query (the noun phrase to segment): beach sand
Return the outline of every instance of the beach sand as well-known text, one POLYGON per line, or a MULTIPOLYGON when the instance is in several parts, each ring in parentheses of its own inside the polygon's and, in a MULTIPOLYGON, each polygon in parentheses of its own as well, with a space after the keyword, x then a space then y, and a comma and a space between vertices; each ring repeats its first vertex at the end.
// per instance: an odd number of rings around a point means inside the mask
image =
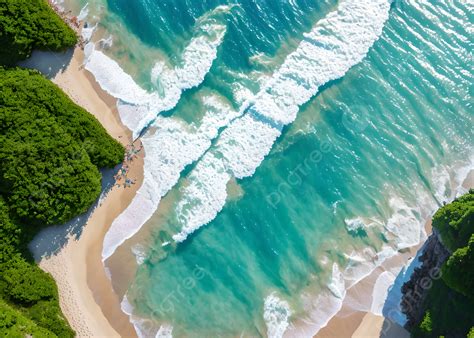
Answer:
MULTIPOLYGON (((139 157, 130 163, 129 178, 138 180, 130 188, 114 187, 91 214, 78 240, 72 239, 56 254, 41 260, 40 265, 45 271, 50 272, 57 282, 62 310, 71 325, 80 337, 136 337, 136 333, 127 316, 121 311, 119 298, 112 288, 112 283, 107 277, 101 257, 104 236, 115 218, 129 205, 143 181, 143 159, 144 155, 142 150, 139 157)), ((410 257, 414 257, 421 244, 391 258, 362 280, 349 289, 341 309, 316 336, 321 338, 338 337, 409 337, 409 333, 399 326, 372 312, 371 307, 375 282, 382 273, 390 273, 395 276, 406 263, 410 257)), ((116 100, 101 89, 91 74, 82 67, 84 55, 80 48, 76 48, 72 54, 66 57, 67 62, 49 77, 68 94, 71 99, 94 115, 113 137, 125 145, 131 143, 131 132, 121 123, 116 106, 116 100)), ((474 187, 474 172, 471 170, 463 185, 466 189, 474 187)), ((30 66, 38 64, 48 65, 48 60, 37 60, 51 56, 39 55, 37 59, 33 58, 30 66)), ((425 224, 426 233, 431 234, 431 221, 425 224)))
MULTIPOLYGON (((127 316, 120 310, 120 301, 113 291, 111 283, 106 274, 102 261, 101 255, 104 236, 113 221, 130 203, 143 181, 143 150, 137 158, 129 164, 130 170, 127 176, 131 179, 136 179, 136 183, 127 188, 114 186, 91 214, 78 240, 72 239, 56 254, 41 260, 40 265, 45 271, 50 272, 57 282, 60 296, 60 305, 66 317, 78 336, 111 337, 135 337, 136 333, 127 316)), ((83 69, 82 64, 84 56, 83 52, 80 48, 76 48, 66 67, 51 79, 69 95, 71 99, 94 115, 114 138, 126 145, 131 142, 131 134, 127 128, 121 124, 116 107, 116 100, 101 89, 90 73, 83 69)))
MULTIPOLYGON (((41 260, 40 265, 45 271, 50 272, 57 282, 62 310, 71 325, 80 337, 136 337, 136 333, 127 316, 121 311, 119 298, 113 289, 111 281, 107 277, 101 257, 104 236, 115 218, 129 205, 143 181, 143 156, 143 150, 130 165, 129 178, 137 180, 130 188, 114 187, 91 214, 78 240, 72 239, 56 254, 41 260)), ((101 89, 92 75, 82 67, 84 55, 81 48, 77 48, 68 55, 42 54, 23 65, 39 68, 67 93, 71 99, 94 115, 113 137, 125 145, 131 143, 131 132, 121 123, 116 106, 116 100, 101 89), (57 63, 59 67, 51 69, 51 64, 57 63), (47 59, 56 58, 55 63, 47 59)), ((423 243, 393 257, 349 289, 341 309, 317 335, 317 337, 409 337, 409 333, 402 328, 380 316, 371 312, 374 286, 379 276, 384 273, 389 273, 395 276, 411 257, 415 256, 416 252, 423 243)), ((466 188, 474 188, 474 173, 472 170, 462 185, 466 188)), ((110 264, 112 269, 117 271, 117 264, 123 269, 123 261, 110 264)), ((431 221, 425 224, 426 233, 431 234, 431 221)), ((126 286, 121 285, 118 290, 122 295, 126 286)), ((114 280, 118 287, 121 281, 114 280)))
MULTIPOLYGON (((347 290, 347 295, 340 310, 316 336, 318 338, 345 338, 347 337, 360 338, 364 337, 369 338, 381 337, 392 338, 409 338, 410 334, 402 327, 395 323, 379 315, 370 312, 373 299, 374 287, 375 283, 380 275, 385 272, 396 276, 399 271, 405 266, 410 258, 415 257, 417 252, 423 245, 424 240, 421 243, 402 252, 384 262, 381 266, 377 268, 369 275, 347 290), (366 308, 366 311, 354 310, 354 305, 359 308, 366 308)), ((467 190, 474 188, 474 170, 470 170, 462 184, 462 187, 467 190)), ((425 224, 424 229, 428 237, 432 232, 431 217, 425 224)))

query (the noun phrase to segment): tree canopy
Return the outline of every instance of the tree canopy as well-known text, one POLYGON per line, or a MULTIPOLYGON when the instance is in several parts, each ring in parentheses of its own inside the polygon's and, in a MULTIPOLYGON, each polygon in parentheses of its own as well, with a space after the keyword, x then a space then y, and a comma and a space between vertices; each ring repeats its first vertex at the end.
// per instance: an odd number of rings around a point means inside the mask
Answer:
POLYGON ((474 299, 474 233, 471 237, 467 246, 457 249, 449 258, 443 267, 442 272, 443 279, 449 287, 467 297, 474 299))
POLYGON ((474 193, 471 192, 462 196, 451 203, 440 208, 433 217, 433 227, 437 229, 441 236, 443 243, 450 251, 454 251, 460 247, 463 247, 467 245, 472 233, 474 232, 474 193))
POLYGON ((0 0, 0 212, 0 335, 10 337, 74 337, 74 333, 61 312, 57 287, 52 276, 40 269, 32 260, 27 247, 28 242, 43 226, 64 222, 86 211, 97 198, 101 190, 101 175, 98 168, 115 166, 123 160, 124 147, 108 135, 106 131, 92 115, 74 103, 54 84, 35 71, 17 68, 5 69, 30 56, 33 49, 60 51, 76 45, 77 35, 49 6, 46 0, 0 0))
POLYGON ((73 46, 77 43, 77 37, 74 31, 53 11, 45 0, 0 0, 0 47, 0 64, 6 65, 10 66, 21 60, 28 58, 31 54, 33 49, 56 51, 61 51, 73 46))
POLYGON ((124 149, 118 142, 109 136, 105 130, 93 116, 75 104, 57 87, 37 72, 18 68, 18 69, 0 69, 0 149, 0 192, 8 202, 11 212, 23 222, 45 225, 64 222, 77 215, 86 211, 99 195, 101 187, 101 177, 98 167, 112 167, 122 161, 124 154, 124 149))
POLYGON ((412 331, 412 337, 437 337, 442 336, 451 337, 474 337, 474 190, 470 190, 468 193, 458 198, 451 203, 440 208, 433 217, 433 227, 438 230, 443 244, 451 253, 441 269, 441 279, 434 280, 423 303, 424 317, 412 331))
POLYGON ((58 293, 54 280, 49 274, 43 271, 33 262, 27 261, 28 254, 25 247, 26 227, 18 225, 10 219, 8 206, 0 196, 0 234, 1 238, 0 247, 0 335, 12 337, 24 337, 28 335, 35 337, 73 337, 74 333, 61 313, 59 306, 58 293))

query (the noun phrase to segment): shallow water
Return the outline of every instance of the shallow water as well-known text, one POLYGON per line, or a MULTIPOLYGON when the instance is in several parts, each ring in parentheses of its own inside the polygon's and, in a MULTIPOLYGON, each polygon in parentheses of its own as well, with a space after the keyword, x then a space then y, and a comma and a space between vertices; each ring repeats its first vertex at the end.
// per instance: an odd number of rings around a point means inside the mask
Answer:
MULTIPOLYGON (((443 202, 459 194, 463 171, 473 165, 472 62, 472 6, 466 1, 409 1, 405 2, 361 1, 359 6, 347 1, 154 1, 97 0, 89 2, 87 20, 92 28, 98 22, 92 41, 96 42, 87 65, 104 88, 122 100, 118 104, 124 121, 142 140, 146 149, 145 182, 135 203, 115 222, 105 240, 104 260, 129 237, 148 239, 133 249, 140 264, 127 292, 128 311, 133 311, 133 319, 145 335, 154 335, 172 328, 173 336, 282 336, 313 335, 338 308, 347 288, 396 251, 414 245, 422 239, 424 220, 443 202), (152 217, 161 204, 166 202, 166 211, 152 217)), ((67 4, 77 12, 86 2, 78 1, 67 4)))

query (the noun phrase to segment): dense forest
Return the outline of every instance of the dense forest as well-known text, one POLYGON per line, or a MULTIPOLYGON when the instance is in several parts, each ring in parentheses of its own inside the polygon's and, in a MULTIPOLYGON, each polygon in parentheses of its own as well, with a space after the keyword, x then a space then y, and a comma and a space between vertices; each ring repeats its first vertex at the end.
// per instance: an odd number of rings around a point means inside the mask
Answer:
POLYGON ((23 337, 30 335, 37 337, 73 337, 74 333, 61 313, 59 304, 57 287, 52 277, 40 269, 31 259, 26 247, 31 231, 28 227, 12 221, 9 215, 9 210, 3 199, 0 196, 0 234, 1 238, 0 247, 0 336, 23 337))
POLYGON ((433 280, 432 286, 427 291, 427 295, 423 302, 422 307, 424 314, 421 320, 411 331, 413 337, 474 337, 474 189, 451 203, 440 208, 433 217, 433 227, 439 234, 442 243, 448 251, 448 257, 441 267, 441 278, 433 280))
POLYGON ((77 38, 75 34, 49 6, 45 0, 0 0, 0 218, 0 336, 17 337, 73 337, 75 334, 60 311, 57 287, 52 277, 36 265, 26 247, 34 235, 45 226, 64 222, 86 211, 99 196, 101 188, 101 175, 98 168, 115 166, 123 160, 124 148, 112 138, 92 115, 72 102, 59 88, 36 71, 17 68, 6 68, 30 56, 33 49, 60 51, 75 45, 77 38))
POLYGON ((77 41, 77 37, 73 30, 66 24, 61 19, 50 7, 45 0, 0 0, 0 64, 10 66, 29 57, 33 49, 53 51, 61 51, 74 46, 77 41))
POLYGON ((45 225, 65 222, 74 216, 86 211, 99 195, 101 186, 99 167, 112 167, 123 159, 124 150, 122 146, 108 135, 105 130, 94 117, 72 102, 59 88, 34 70, 14 69, 4 70, 0 69, 0 142, 3 146, 0 150, 1 165, 0 170, 0 194, 4 196, 14 217, 24 222, 45 225))

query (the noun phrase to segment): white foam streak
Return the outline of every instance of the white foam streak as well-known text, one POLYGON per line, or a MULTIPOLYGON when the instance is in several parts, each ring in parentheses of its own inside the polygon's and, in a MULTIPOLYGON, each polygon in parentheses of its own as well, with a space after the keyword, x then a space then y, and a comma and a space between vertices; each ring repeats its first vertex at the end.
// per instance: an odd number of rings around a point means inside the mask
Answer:
POLYGON ((331 281, 328 286, 329 289, 335 297, 341 299, 345 297, 346 291, 344 277, 336 263, 333 263, 332 272, 332 276, 331 281))
POLYGON ((421 215, 421 210, 418 206, 410 207, 400 198, 394 197, 389 200, 389 204, 392 209, 396 211, 387 222, 385 228, 391 233, 396 236, 397 250, 413 246, 419 243, 421 239, 420 219, 416 215, 421 215))
MULTIPOLYGON (((281 132, 281 127, 295 120, 300 105, 308 101, 317 91, 320 85, 344 75, 352 66, 361 61, 381 33, 384 24, 388 17, 390 3, 386 0, 368 1, 341 1, 337 11, 331 13, 316 26, 306 37, 310 41, 303 41, 295 51, 289 55, 282 66, 256 96, 251 105, 248 100, 244 116, 233 121, 221 135, 215 148, 204 157, 203 161, 215 168, 226 168, 229 174, 237 178, 244 178, 252 175, 269 152, 281 132)), ((211 221, 224 206, 226 198, 213 196, 213 191, 222 195, 222 187, 226 186, 231 177, 230 175, 211 175, 199 167, 199 173, 189 175, 191 179, 205 180, 206 184, 192 183, 184 192, 184 199, 178 207, 177 211, 187 210, 180 219, 182 227, 181 232, 175 236, 175 240, 182 241, 195 230, 211 221), (197 187, 203 191, 197 193, 197 187)))
POLYGON ((293 122, 298 111, 298 107, 306 102, 315 94, 321 85, 341 77, 353 66, 361 61, 365 56, 368 50, 380 35, 384 24, 388 17, 389 1, 385 0, 380 1, 345 1, 340 3, 337 10, 329 14, 310 32, 305 35, 305 39, 294 53, 289 55, 278 72, 268 83, 266 88, 257 96, 255 107, 258 112, 279 123, 286 124, 293 122))
POLYGON ((213 23, 207 23, 199 27, 199 33, 191 41, 182 54, 182 63, 179 67, 169 68, 162 62, 157 62, 151 71, 151 79, 157 85, 158 91, 149 92, 140 87, 119 65, 116 61, 112 60, 102 52, 93 48, 86 58, 84 67, 94 75, 101 88, 122 101, 122 107, 126 104, 132 106, 120 113, 123 123, 134 132, 134 137, 138 136, 143 129, 161 112, 171 110, 178 102, 183 91, 199 85, 209 71, 217 55, 217 49, 222 42, 226 31, 226 26, 213 23))
POLYGON ((182 224, 182 230, 177 234, 173 235, 173 239, 177 242, 181 242, 185 240, 189 234, 193 232, 211 219, 215 218, 220 208, 225 202, 227 196, 226 191, 226 184, 231 177, 220 160, 217 159, 211 154, 200 161, 190 177, 191 183, 186 189, 186 197, 177 206, 178 221, 182 224), (189 208, 190 204, 193 207, 189 208))
POLYGON ((86 3, 86 4, 80 11, 79 15, 77 16, 77 20, 82 21, 88 16, 89 12, 89 3, 86 3))
POLYGON ((291 310, 288 303, 279 298, 274 292, 265 298, 264 305, 264 318, 267 328, 267 336, 270 338, 281 338, 287 329, 289 324, 288 320, 291 315, 291 310))
POLYGON ((105 237, 102 255, 103 261, 111 256, 118 246, 134 235, 153 214, 157 208, 161 199, 179 180, 181 171, 188 165, 196 161, 211 145, 211 140, 217 136, 218 129, 228 124, 238 113, 230 108, 226 103, 215 97, 209 96, 203 100, 209 110, 202 119, 202 123, 198 128, 187 125, 174 118, 157 117, 154 130, 144 135, 141 139, 146 152, 144 164, 144 181, 128 208, 115 219, 105 237))

